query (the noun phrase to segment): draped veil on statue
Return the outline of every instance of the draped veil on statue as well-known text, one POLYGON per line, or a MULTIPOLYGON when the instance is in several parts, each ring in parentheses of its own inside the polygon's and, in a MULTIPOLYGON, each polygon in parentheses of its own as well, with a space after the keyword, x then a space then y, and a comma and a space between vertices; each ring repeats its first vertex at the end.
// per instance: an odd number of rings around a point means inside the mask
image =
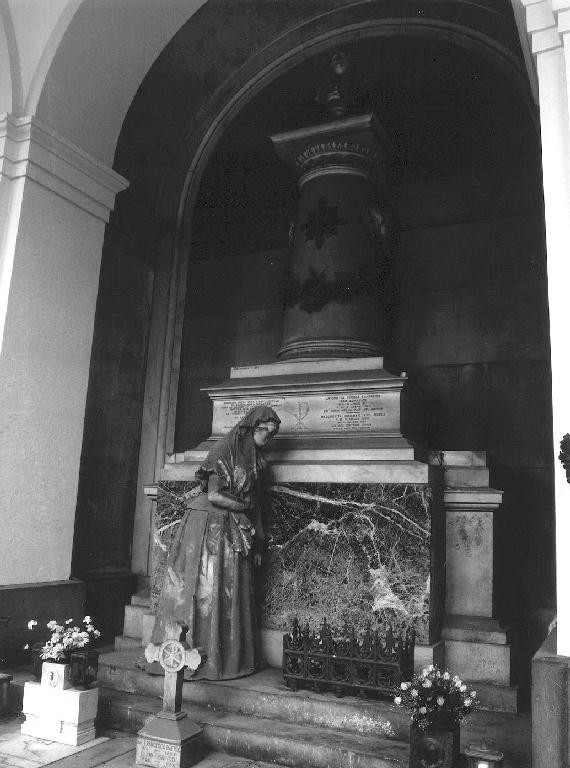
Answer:
POLYGON ((278 429, 280 421, 273 408, 261 406, 251 410, 228 434, 216 443, 196 473, 201 493, 188 500, 186 511, 178 527, 170 549, 151 642, 159 644, 164 640, 166 623, 174 619, 188 626, 187 641, 190 646, 204 648, 208 660, 195 676, 213 680, 234 678, 252 674, 259 660, 259 635, 256 615, 252 549, 263 537, 261 514, 255 492, 265 462, 254 440, 254 430, 260 424, 273 422, 278 429), (230 500, 250 501, 249 508, 243 512, 234 512, 208 500, 208 483, 212 473, 221 479, 222 496, 230 500))

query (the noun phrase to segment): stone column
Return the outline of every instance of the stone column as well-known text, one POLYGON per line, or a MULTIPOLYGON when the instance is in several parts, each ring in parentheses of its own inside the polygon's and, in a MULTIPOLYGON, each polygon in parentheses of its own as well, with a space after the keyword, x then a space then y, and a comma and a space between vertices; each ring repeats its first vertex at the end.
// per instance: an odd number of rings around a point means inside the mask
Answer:
POLYGON ((299 197, 293 231, 289 279, 285 288, 285 309, 282 345, 277 355, 281 360, 304 358, 377 356, 382 354, 381 269, 386 247, 386 186, 384 170, 387 140, 372 114, 337 120, 314 127, 283 133, 272 137, 277 153, 299 174, 299 197))
MULTIPOLYGON (((4 116, 0 121, 0 267, 0 324, 3 331, 0 354, 0 481, 2 489, 1 522, 4 546, 0 574, 0 585, 51 583, 69 579, 85 407, 103 235, 117 193, 128 185, 126 180, 33 118, 4 116)), ((50 612, 57 613, 57 603, 51 602, 50 612)), ((49 604, 50 598, 43 589, 43 599, 49 604)), ((31 605, 27 617, 36 615, 31 605)))
POLYGON ((557 459, 562 438, 570 429, 570 398, 567 393, 570 379, 570 359, 568 355, 568 298, 570 291, 570 274, 568 264, 568 245, 570 241, 570 135, 568 75, 570 71, 570 3, 566 0, 549 0, 533 3, 523 0, 526 7, 527 25, 538 74, 547 254, 547 264, 552 380, 554 471, 556 520, 557 580, 557 631, 558 653, 570 656, 570 596, 567 586, 570 582, 570 560, 566 553, 570 536, 570 489, 563 467, 557 459))
POLYGON ((570 398, 567 391, 570 378, 570 358, 568 354, 568 297, 570 286, 568 251, 570 233, 570 0, 519 0, 525 9, 526 25, 536 66, 539 96, 546 235, 552 383, 557 592, 557 625, 534 657, 532 667, 532 763, 535 768, 548 768, 555 765, 565 768, 570 765, 570 744, 568 730, 568 712, 570 701, 570 560, 567 553, 570 536, 570 489, 564 468, 557 458, 563 436, 570 431, 570 398))

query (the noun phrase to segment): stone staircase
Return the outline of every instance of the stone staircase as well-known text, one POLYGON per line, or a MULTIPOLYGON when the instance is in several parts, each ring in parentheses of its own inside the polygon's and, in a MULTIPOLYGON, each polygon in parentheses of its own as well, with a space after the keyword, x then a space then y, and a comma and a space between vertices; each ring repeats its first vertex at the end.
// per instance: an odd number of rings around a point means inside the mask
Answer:
MULTIPOLYGON (((191 718, 203 726, 205 748, 214 753, 227 753, 243 759, 293 768, 403 768, 408 765, 409 743, 409 722, 407 714, 389 702, 366 700, 348 696, 343 698, 301 689, 295 694, 285 686, 280 669, 270 668, 250 677, 229 681, 198 681, 185 683, 183 689, 183 708, 191 718)), ((141 658, 152 629, 154 617, 150 610, 150 592, 147 584, 141 584, 125 610, 123 635, 116 638, 115 650, 100 656, 98 681, 100 686, 99 726, 133 732, 138 731, 149 717, 161 709, 163 678, 149 675, 137 667, 137 659, 141 658)), ((496 743, 503 748, 510 742, 511 750, 505 750, 505 768, 523 768, 531 763, 526 761, 525 720, 504 714, 478 712, 462 729, 462 744, 479 742, 496 732, 496 743)))
MULTIPOLYGON (((203 725, 206 750, 255 761, 256 766, 265 763, 292 768, 405 768, 408 764, 409 721, 405 712, 386 701, 371 701, 348 696, 343 698, 303 690, 293 693, 284 685, 280 670, 267 669, 248 678, 218 682, 198 681, 185 683, 183 687, 183 708, 191 718, 203 725)), ((100 693, 99 726, 135 733, 152 714, 160 710, 163 678, 149 675, 136 667, 136 659, 142 655, 141 647, 103 654, 100 658, 99 677, 100 693)), ((479 744, 484 740, 505 752, 504 768, 530 768, 530 716, 481 711, 476 713, 461 728, 462 749, 469 743, 479 744)))
MULTIPOLYGON (((245 758, 299 768, 343 768, 348 765, 357 768, 402 768, 408 763, 408 721, 405 714, 389 703, 364 701, 351 697, 341 699, 308 691, 291 692, 284 684, 279 670, 268 669, 248 678, 221 682, 198 681, 184 684, 183 709, 204 728, 204 743, 209 749, 245 758)), ((136 661, 143 649, 133 647, 100 656, 99 679, 101 687, 100 719, 103 726, 136 732, 150 715, 161 709, 163 678, 149 675, 136 668, 136 661)))
MULTIPOLYGON (((338 698, 306 691, 292 692, 284 685, 280 669, 267 669, 251 677, 238 680, 217 682, 201 681, 184 683, 183 707, 190 717, 204 727, 204 744, 208 749, 258 761, 301 768, 398 768, 408 765, 409 722, 405 714, 390 703, 365 701, 352 697, 338 698)), ((135 666, 152 632, 154 617, 150 610, 150 591, 147 584, 139 584, 139 589, 125 609, 123 635, 116 638, 115 651, 100 656, 98 681, 101 686, 99 720, 101 726, 134 732, 140 729, 147 718, 161 709, 163 678, 149 675, 135 666)))

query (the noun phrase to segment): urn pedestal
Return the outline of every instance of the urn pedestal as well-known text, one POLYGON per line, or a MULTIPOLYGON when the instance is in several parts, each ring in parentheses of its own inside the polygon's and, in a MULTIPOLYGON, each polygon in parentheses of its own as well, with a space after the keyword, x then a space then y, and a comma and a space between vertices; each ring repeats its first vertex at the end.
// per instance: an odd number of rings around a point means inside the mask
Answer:
POLYGON ((74 746, 83 744, 95 739, 95 727, 94 723, 97 712, 99 690, 95 688, 84 690, 71 687, 70 672, 70 664, 44 663, 42 669, 42 682, 26 682, 24 688, 23 709, 26 719, 21 728, 21 733, 27 735, 74 746))

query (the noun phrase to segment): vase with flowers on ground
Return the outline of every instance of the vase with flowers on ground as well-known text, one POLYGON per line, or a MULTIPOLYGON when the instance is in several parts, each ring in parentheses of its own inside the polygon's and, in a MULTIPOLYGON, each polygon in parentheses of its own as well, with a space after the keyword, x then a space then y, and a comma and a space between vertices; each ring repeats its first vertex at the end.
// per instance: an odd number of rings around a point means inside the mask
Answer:
POLYGON ((407 709, 410 715, 410 768, 458 768, 460 752, 460 723, 478 707, 476 691, 470 689, 458 676, 430 664, 409 681, 402 682, 394 699, 396 704, 407 709))
MULTIPOLYGON (((71 618, 61 623, 54 619, 48 622, 46 626, 50 633, 48 639, 27 644, 25 648, 31 654, 33 674, 45 685, 65 688, 73 686, 86 688, 96 680, 98 668, 98 652, 91 646, 100 636, 100 632, 94 626, 90 616, 85 616, 80 625, 71 618)), ((28 629, 32 632, 37 633, 38 622, 32 618, 28 623, 28 629)))

